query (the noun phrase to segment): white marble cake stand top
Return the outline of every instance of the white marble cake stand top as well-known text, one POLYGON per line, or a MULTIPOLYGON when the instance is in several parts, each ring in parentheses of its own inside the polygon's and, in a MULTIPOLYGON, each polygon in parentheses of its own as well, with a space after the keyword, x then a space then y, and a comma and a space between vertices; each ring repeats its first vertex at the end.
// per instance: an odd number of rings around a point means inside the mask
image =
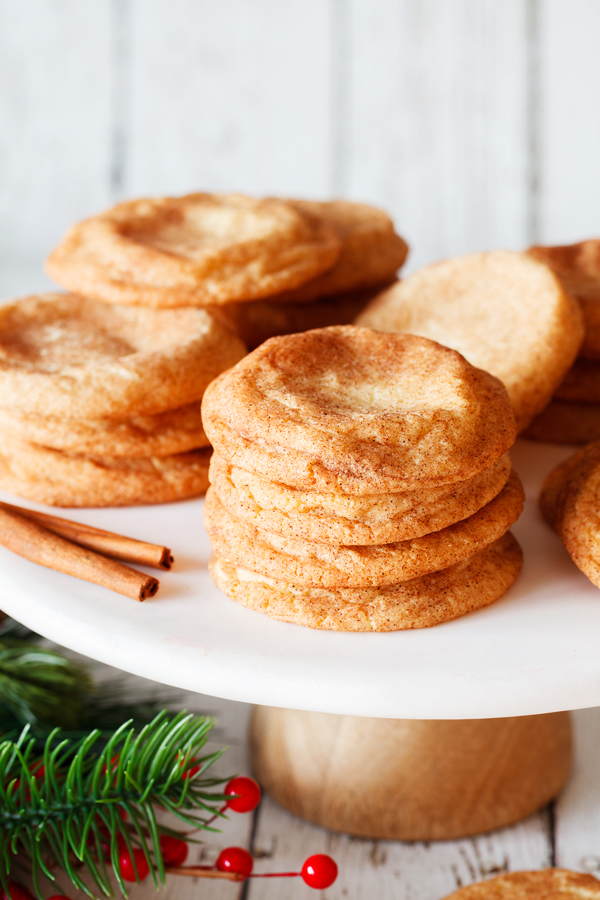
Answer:
POLYGON ((576 569, 556 535, 543 522, 534 501, 542 478, 572 450, 522 441, 512 455, 530 497, 524 514, 513 529, 525 550, 525 566, 517 582, 502 599, 486 609, 430 629, 382 634, 322 632, 278 622, 231 602, 212 583, 207 570, 209 543, 202 524, 201 501, 123 509, 63 511, 64 516, 172 547, 177 560, 174 570, 161 576, 161 590, 154 599, 141 604, 95 586, 29 563, 0 547, 0 609, 54 641, 103 662, 159 682, 220 697, 275 706, 379 717, 420 718, 473 718, 532 714, 600 705, 600 592, 576 569))

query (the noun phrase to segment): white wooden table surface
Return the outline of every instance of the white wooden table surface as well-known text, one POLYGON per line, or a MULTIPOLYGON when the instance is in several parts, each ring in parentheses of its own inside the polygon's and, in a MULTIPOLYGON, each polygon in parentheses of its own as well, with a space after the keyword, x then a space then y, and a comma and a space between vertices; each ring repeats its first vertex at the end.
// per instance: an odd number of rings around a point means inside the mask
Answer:
MULTIPOLYGON (((294 817, 265 795, 255 814, 230 814, 230 820, 223 824, 221 835, 207 835, 205 844, 191 850, 187 863, 211 864, 225 846, 243 846, 251 851, 255 859, 254 872, 298 871, 306 857, 316 853, 328 853, 339 865, 339 880, 324 893, 313 892, 299 879, 250 880, 244 884, 169 876, 160 896, 167 900, 298 900, 321 896, 336 900, 439 900, 457 888, 508 871, 540 868, 555 865, 600 876, 600 708, 573 712, 575 731, 575 763, 571 777, 559 800, 517 825, 474 838, 436 843, 411 843, 363 840, 333 833, 294 817)), ((216 716, 218 721, 210 748, 228 748, 215 770, 222 775, 250 774, 246 736, 251 707, 245 704, 169 689, 179 707, 216 716)), ((166 689, 132 675, 122 675, 128 690, 159 694, 166 689)), ((131 900, 149 900, 157 895, 151 882, 131 888, 131 900)), ((95 662, 91 667, 99 679, 121 674, 95 662)), ((74 898, 76 893, 63 882, 66 893, 74 898)))

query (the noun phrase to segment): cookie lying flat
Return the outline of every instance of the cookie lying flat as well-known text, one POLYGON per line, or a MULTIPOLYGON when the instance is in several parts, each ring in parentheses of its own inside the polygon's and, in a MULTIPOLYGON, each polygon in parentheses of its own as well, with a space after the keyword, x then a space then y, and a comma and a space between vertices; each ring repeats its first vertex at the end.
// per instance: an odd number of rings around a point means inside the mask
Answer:
POLYGON ((322 219, 334 227, 341 241, 341 253, 336 263, 330 270, 293 290, 273 299, 287 303, 303 302, 344 292, 369 288, 394 277, 397 271, 405 262, 408 252, 408 246, 402 238, 395 233, 392 220, 382 210, 363 204, 343 200, 328 202, 289 200, 293 207, 302 213, 322 219))
POLYGON ((221 503, 212 487, 208 490, 204 511, 205 525, 215 553, 244 568, 268 577, 296 584, 334 588, 372 586, 404 582, 428 573, 447 568, 476 553, 505 534, 521 513, 524 499, 523 488, 514 472, 498 496, 472 516, 440 531, 407 541, 363 546, 339 546, 285 537, 259 529, 247 521, 235 518, 221 503))
POLYGON ((444 528, 475 513, 494 498, 506 484, 511 468, 508 454, 470 480, 434 489, 404 493, 356 496, 299 491, 279 483, 272 482, 232 466, 215 453, 212 458, 209 476, 218 498, 234 516, 249 521, 258 528, 292 538, 346 545, 377 544, 416 538, 444 528))
POLYGON ((47 271, 57 282, 73 292, 111 303, 157 307, 200 306, 263 298, 295 288, 333 266, 340 254, 341 243, 336 228, 322 217, 303 212, 284 201, 273 199, 258 200, 238 194, 222 195, 198 193, 176 198, 139 199, 120 204, 105 212, 73 226, 47 260, 47 271))
POLYGON ((340 324, 350 324, 377 294, 397 279, 363 290, 332 295, 307 302, 259 301, 251 303, 233 303, 218 308, 218 316, 246 345, 251 351, 271 337, 285 335, 340 324))
POLYGON ((71 295, 43 293, 0 306, 0 407, 17 414, 90 419, 159 413, 198 401, 213 378, 243 357, 245 348, 241 341, 205 311, 197 309, 153 310, 118 307, 71 295))
POLYGON ((600 404, 600 360, 578 358, 554 394, 554 399, 585 403, 600 404))
POLYGON ((552 443, 573 444, 584 444, 600 439, 600 405, 582 404, 564 401, 553 400, 532 422, 525 431, 523 436, 529 439, 552 443))
POLYGON ((140 457, 165 456, 209 446, 209 442, 203 430, 199 401, 192 404, 152 416, 136 416, 120 419, 103 419, 91 420, 11 415, 0 408, 0 430, 27 442, 53 449, 68 451, 75 454, 120 457, 140 457))
POLYGON ((384 334, 351 326, 336 326, 268 340, 208 387, 201 406, 206 435, 220 455, 241 469, 305 490, 359 494, 385 493, 434 487, 476 476, 509 449, 515 438, 514 419, 504 387, 492 376, 471 366, 461 355, 428 340, 410 335, 384 334))
POLYGON ((62 507, 97 507, 138 505, 169 502, 202 495, 208 487, 208 469, 212 450, 208 448, 170 456, 138 459, 76 456, 18 441, 0 433, 0 488, 18 496, 37 502, 62 507))
POLYGON ((452 259, 424 268, 386 291, 373 301, 357 319, 357 324, 385 332, 408 332, 430 338, 459 351, 473 364, 497 376, 506 386, 516 417, 518 429, 522 430, 547 404, 574 361, 583 339, 584 332, 581 311, 576 300, 566 293, 559 280, 549 267, 524 254, 500 250, 452 259))
POLYGON ((210 564, 211 575, 216 584, 227 596, 247 607, 279 620, 317 629, 344 631, 390 631, 429 627, 445 622, 491 604, 502 596, 517 578, 522 564, 522 552, 514 537, 508 533, 471 558, 447 569, 396 585, 379 588, 338 591, 334 589, 313 588, 269 579, 238 567, 214 554, 210 564))
POLYGON ((600 896, 600 881, 588 874, 572 872, 564 869, 551 868, 538 871, 515 872, 499 876, 493 879, 463 887, 447 896, 444 900, 598 900, 600 896))
POLYGON ((580 352, 582 356, 594 359, 600 359, 600 240, 592 239, 571 245, 555 246, 533 246, 526 252, 551 266, 562 282, 566 290, 578 300, 582 309, 585 328, 585 336, 580 352))
POLYGON ((600 587, 600 518, 598 514, 600 507, 600 440, 585 447, 551 473, 543 485, 540 497, 540 505, 546 518, 555 528, 573 560, 594 584, 600 587))

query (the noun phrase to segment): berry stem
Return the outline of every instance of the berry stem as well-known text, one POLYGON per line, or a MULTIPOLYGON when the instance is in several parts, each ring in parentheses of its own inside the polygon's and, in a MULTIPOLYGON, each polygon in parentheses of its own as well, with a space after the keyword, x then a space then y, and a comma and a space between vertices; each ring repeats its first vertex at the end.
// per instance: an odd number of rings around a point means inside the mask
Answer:
POLYGON ((247 877, 252 878, 264 878, 287 877, 298 877, 302 874, 299 872, 280 872, 278 873, 252 873, 247 877))

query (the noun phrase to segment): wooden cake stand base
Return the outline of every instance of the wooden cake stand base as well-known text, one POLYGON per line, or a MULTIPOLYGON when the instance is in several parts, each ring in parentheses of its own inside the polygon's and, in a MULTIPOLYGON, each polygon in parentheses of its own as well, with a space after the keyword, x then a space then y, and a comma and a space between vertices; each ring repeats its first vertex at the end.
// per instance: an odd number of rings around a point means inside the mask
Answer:
POLYGON ((363 837, 402 840, 433 840, 454 839, 498 828, 518 821, 543 806, 562 789, 571 767, 572 739, 569 712, 506 718, 459 720, 428 720, 364 718, 257 706, 251 728, 253 770, 266 791, 283 806, 299 816, 327 828, 363 837))

